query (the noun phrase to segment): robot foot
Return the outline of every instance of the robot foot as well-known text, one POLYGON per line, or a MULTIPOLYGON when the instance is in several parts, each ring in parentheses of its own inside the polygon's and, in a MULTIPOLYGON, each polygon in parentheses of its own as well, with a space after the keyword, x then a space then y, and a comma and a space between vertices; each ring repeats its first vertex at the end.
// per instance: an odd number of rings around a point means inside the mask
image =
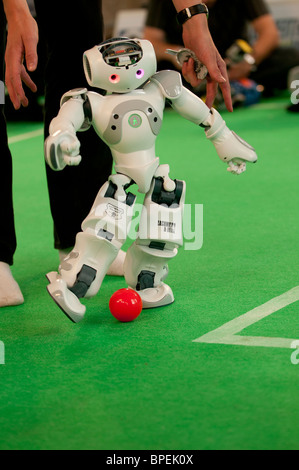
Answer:
POLYGON ((166 284, 163 283, 158 287, 149 288, 139 291, 138 292, 142 300, 143 305, 143 309, 148 309, 152 308, 165 306, 170 304, 174 302, 174 296, 172 291, 170 287, 166 284))
POLYGON ((47 289, 50 295, 55 302, 70 320, 75 323, 79 323, 84 317, 86 310, 86 306, 82 305, 76 295, 71 292, 68 288, 66 283, 57 272, 51 272, 46 276, 50 283, 47 287, 47 289))

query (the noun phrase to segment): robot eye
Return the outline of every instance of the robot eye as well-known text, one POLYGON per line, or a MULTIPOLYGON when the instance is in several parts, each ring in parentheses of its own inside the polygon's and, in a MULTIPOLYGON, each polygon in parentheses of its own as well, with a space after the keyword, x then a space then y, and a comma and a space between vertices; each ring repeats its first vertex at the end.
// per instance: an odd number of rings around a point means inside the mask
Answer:
POLYGON ((115 74, 112 74, 109 78, 110 82, 114 84, 119 83, 120 79, 119 75, 115 74))
POLYGON ((136 73, 136 77, 137 79, 141 79, 144 75, 144 71, 143 69, 139 69, 136 73))

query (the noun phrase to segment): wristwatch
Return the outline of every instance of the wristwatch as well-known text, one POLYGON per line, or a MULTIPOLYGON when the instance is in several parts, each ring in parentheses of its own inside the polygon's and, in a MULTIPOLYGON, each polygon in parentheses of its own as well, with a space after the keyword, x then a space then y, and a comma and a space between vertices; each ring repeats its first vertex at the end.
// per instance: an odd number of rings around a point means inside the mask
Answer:
POLYGON ((194 16, 198 14, 206 14, 208 18, 209 12, 208 8, 205 4, 201 3, 184 9, 177 14, 177 20, 180 25, 182 25, 187 21, 194 16))

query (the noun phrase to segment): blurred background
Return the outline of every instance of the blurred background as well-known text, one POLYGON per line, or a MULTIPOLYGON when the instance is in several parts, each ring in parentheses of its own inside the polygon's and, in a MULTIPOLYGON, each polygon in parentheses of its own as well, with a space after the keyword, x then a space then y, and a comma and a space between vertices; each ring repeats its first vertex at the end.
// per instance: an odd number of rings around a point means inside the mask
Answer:
MULTIPOLYGON (((148 0, 102 0, 105 30, 105 38, 122 36, 131 37, 144 37, 145 29, 148 18, 148 14, 152 1, 148 0)), ((288 84, 282 83, 279 91, 288 88, 291 95, 290 87, 294 80, 299 80, 299 0, 264 0, 269 7, 279 33, 279 45, 283 48, 292 48, 289 52, 291 64, 289 68, 293 71, 288 75, 288 84)), ((7 96, 5 110, 7 121, 43 121, 43 69, 46 55, 45 51, 39 50, 39 68, 32 76, 38 87, 38 94, 28 93, 30 104, 28 108, 15 111, 7 96)), ((235 109, 239 106, 248 106, 256 103, 264 96, 272 96, 276 91, 274 86, 266 91, 264 86, 258 82, 237 80, 232 83, 233 100, 235 109)), ((249 42, 253 43, 256 39, 256 32, 249 21, 248 32, 249 42)), ((215 104, 220 110, 224 110, 222 99, 220 94, 215 104)), ((33 15, 35 15, 34 0, 28 0, 33 15)), ((195 90, 204 100, 204 85, 201 90, 195 90)), ((293 111, 298 112, 298 106, 289 106, 293 111)), ((279 59, 274 68, 279 69, 279 59)), ((169 65, 161 62, 163 68, 169 65)), ((146 34, 146 38, 151 40, 151 37, 146 34)))

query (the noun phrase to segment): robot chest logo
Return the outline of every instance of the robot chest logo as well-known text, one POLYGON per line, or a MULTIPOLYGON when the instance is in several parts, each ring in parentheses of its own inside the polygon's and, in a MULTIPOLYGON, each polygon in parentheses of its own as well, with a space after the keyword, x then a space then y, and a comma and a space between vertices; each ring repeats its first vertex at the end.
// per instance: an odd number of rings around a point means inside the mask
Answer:
POLYGON ((129 122, 130 126, 134 128, 138 128, 140 127, 142 123, 142 119, 140 115, 136 114, 131 114, 129 118, 129 122))

